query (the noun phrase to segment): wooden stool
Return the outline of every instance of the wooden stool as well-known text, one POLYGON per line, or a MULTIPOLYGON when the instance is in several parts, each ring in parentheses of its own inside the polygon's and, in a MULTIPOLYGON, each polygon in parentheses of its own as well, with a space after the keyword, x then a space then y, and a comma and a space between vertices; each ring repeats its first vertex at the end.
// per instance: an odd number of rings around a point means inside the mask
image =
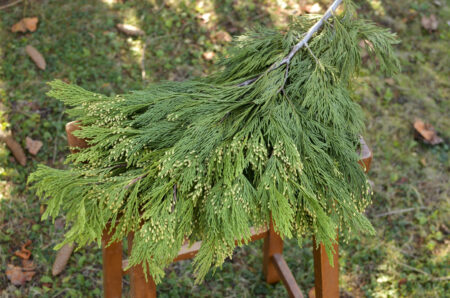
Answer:
MULTIPOLYGON (((106 227, 102 237, 103 279, 104 298, 122 297, 122 278, 124 274, 130 274, 130 284, 132 297, 141 298, 156 297, 156 285, 150 277, 146 283, 142 266, 135 266, 126 271, 122 268, 127 267, 127 260, 122 261, 123 246, 122 241, 115 242, 106 247, 110 240, 110 235, 106 227)), ((266 282, 272 284, 282 281, 288 292, 290 297, 304 297, 282 255, 283 247, 283 240, 274 230, 271 222, 267 230, 258 231, 252 228, 251 242, 264 238, 263 251, 263 269, 266 282)), ((330 298, 339 297, 339 277, 338 244, 333 245, 335 252, 333 256, 334 266, 331 266, 323 244, 317 247, 315 241, 313 247, 315 283, 315 298, 330 298)), ((76 147, 85 149, 88 145, 84 140, 74 137, 72 131, 79 129, 75 122, 71 122, 66 125, 69 146, 73 149, 76 147)), ((174 262, 194 258, 201 245, 200 241, 190 246, 186 244, 182 247, 174 262)), ((366 172, 369 170, 372 158, 372 153, 361 137, 361 159, 359 163, 364 167, 366 172)), ((130 233, 128 237, 128 253, 131 253, 134 234, 130 233)))

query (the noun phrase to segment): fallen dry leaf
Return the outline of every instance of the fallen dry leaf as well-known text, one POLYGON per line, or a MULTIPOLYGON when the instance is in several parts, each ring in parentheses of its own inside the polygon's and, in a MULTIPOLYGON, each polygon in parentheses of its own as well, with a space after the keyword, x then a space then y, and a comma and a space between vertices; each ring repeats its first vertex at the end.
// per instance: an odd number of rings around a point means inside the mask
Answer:
POLYGON ((30 245, 32 244, 31 240, 27 240, 27 242, 23 245, 22 245, 21 249, 15 252, 15 255, 25 260, 27 260, 29 259, 31 255, 31 251, 25 248, 30 245))
POLYGON ((314 298, 316 297, 315 292, 315 287, 313 287, 313 289, 312 287, 308 293, 308 298, 314 298))
POLYGON ((19 143, 15 141, 13 137, 11 132, 8 132, 0 131, 0 140, 4 142, 11 151, 13 154, 15 158, 22 166, 26 166, 26 156, 24 152, 24 151, 19 143))
POLYGON ((374 47, 372 43, 368 40, 362 40, 359 42, 359 46, 365 49, 369 49, 373 51, 374 49, 374 47))
POLYGON ((35 271, 25 270, 24 271, 22 267, 11 265, 13 264, 8 264, 7 266, 6 275, 12 284, 17 286, 24 285, 27 281, 31 281, 32 277, 34 276, 36 272, 35 271))
POLYGON ((370 52, 374 52, 373 51, 374 48, 372 43, 368 40, 361 40, 359 43, 359 45, 361 49, 361 58, 365 64, 370 57, 370 52))
POLYGON ((402 22, 406 24, 407 23, 414 21, 415 19, 418 15, 417 11, 413 10, 412 10, 408 11, 408 12, 404 18, 402 18, 402 22))
POLYGON ((217 41, 224 42, 230 42, 232 41, 232 37, 231 36, 228 32, 224 31, 219 31, 212 36, 214 41, 217 42, 217 41))
POLYGON ((395 182, 396 185, 401 185, 406 183, 410 180, 406 177, 402 177, 400 178, 396 181, 395 182))
POLYGON ((446 236, 450 234, 450 230, 445 224, 441 224, 439 228, 440 231, 446 235, 446 236))
POLYGON ((316 14, 322 11, 320 10, 322 9, 319 3, 314 3, 313 5, 307 4, 309 5, 305 5, 303 9, 308 13, 315 14, 316 14))
POLYGON ((135 26, 127 24, 117 24, 116 26, 118 30, 127 35, 134 36, 139 36, 144 35, 145 32, 139 28, 135 26))
POLYGON ((395 85, 395 80, 392 78, 386 78, 385 81, 388 85, 393 86, 395 85))
POLYGON ((65 244, 58 252, 54 261, 52 269, 52 275, 55 276, 61 273, 65 268, 69 260, 71 255, 74 248, 74 244, 65 244))
POLYGON ((45 211, 46 207, 45 209, 45 205, 40 205, 40 215, 42 215, 45 211))
POLYGON ((25 49, 27 54, 28 54, 33 61, 39 69, 44 70, 45 70, 46 66, 46 62, 44 58, 40 52, 32 46, 31 45, 27 45, 25 49))
POLYGON ((28 150, 30 154, 35 155, 39 152, 43 145, 43 144, 41 141, 37 140, 33 140, 32 138, 28 137, 26 137, 26 147, 28 150))
POLYGON ((443 139, 438 136, 433 126, 427 123, 424 123, 422 120, 418 119, 414 121, 414 127, 416 131, 416 133, 424 142, 428 144, 435 145, 439 144, 443 142, 443 139))
POLYGON ((33 261, 24 259, 22 261, 22 269, 25 271, 31 271, 36 269, 36 266, 33 261))
POLYGON ((124 270, 128 267, 129 261, 128 259, 124 259, 123 261, 122 259, 122 270, 125 271, 127 270, 124 270))
POLYGON ((23 250, 17 251, 16 250, 15 255, 23 259, 29 259, 30 255, 31 257, 31 253, 30 251, 25 249, 25 250, 21 251, 23 250))
POLYGON ((425 157, 421 159, 420 160, 420 164, 421 162, 422 166, 426 167, 427 166, 427 162, 425 157))
POLYGON ((208 13, 210 12, 199 15, 199 17, 202 21, 204 23, 208 23, 210 21, 212 14, 213 13, 208 13))
POLYGON ((421 23, 423 27, 424 28, 429 31, 433 31, 437 30, 439 24, 437 19, 435 15, 433 14, 432 13, 429 17, 425 16, 422 16, 421 23))
POLYGON ((65 220, 62 218, 57 218, 54 223, 55 229, 58 230, 63 230, 65 226, 65 220))
POLYGON ((37 17, 33 17, 29 18, 24 18, 17 23, 12 26, 11 29, 12 32, 26 32, 27 30, 31 32, 32 32, 36 31, 37 27, 38 19, 37 17))
POLYGON ((204 52, 202 55, 202 56, 204 59, 209 61, 213 59, 215 55, 215 53, 211 51, 206 51, 208 52, 204 52))

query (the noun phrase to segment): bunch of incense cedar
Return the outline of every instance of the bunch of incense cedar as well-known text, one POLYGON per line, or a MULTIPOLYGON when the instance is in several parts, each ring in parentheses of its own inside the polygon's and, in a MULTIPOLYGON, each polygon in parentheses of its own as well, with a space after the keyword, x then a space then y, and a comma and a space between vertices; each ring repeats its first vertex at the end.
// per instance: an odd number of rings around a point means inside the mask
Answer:
POLYGON ((251 227, 265 227, 273 220, 275 231, 285 238, 296 237, 300 243, 305 236, 314 236, 318 243, 322 242, 330 255, 338 230, 343 238, 362 232, 373 233, 373 228, 363 213, 370 202, 370 189, 363 169, 358 163, 358 149, 360 136, 364 129, 362 109, 351 98, 351 84, 360 69, 360 42, 388 75, 398 70, 398 63, 391 46, 396 43, 395 35, 367 21, 358 19, 352 2, 344 0, 342 12, 338 15, 335 10, 343 1, 336 0, 323 16, 303 16, 293 19, 289 26, 280 30, 264 28, 255 30, 236 38, 220 63, 219 71, 209 77, 180 82, 164 82, 152 85, 144 90, 111 97, 95 93, 58 81, 51 82, 49 95, 64 102, 69 107, 68 113, 82 127, 73 134, 88 141, 89 147, 67 156, 68 169, 54 169, 41 165, 30 177, 29 181, 47 206, 43 218, 65 215, 70 228, 61 244, 74 242, 81 246, 93 241, 99 242, 109 222, 113 241, 121 239, 131 232, 135 233, 129 265, 143 264, 146 271, 158 283, 164 275, 164 268, 171 263, 186 240, 203 242, 194 262, 197 281, 201 281, 212 266, 219 267, 235 247, 250 240, 251 227))

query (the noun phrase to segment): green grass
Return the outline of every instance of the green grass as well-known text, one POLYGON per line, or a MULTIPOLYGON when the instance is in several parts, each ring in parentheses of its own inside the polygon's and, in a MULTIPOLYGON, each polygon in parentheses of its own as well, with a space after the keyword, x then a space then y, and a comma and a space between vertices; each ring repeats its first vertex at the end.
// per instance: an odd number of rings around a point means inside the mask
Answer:
MULTIPOLYGON (((0 100, 7 111, 0 116, 3 127, 9 126, 22 146, 27 136, 44 141, 44 146, 36 157, 29 155, 27 167, 18 166, 5 146, 0 144, 0 296, 38 297, 79 297, 102 296, 101 250, 93 245, 75 252, 65 272, 56 278, 50 275, 55 253, 52 248, 63 238, 63 231, 49 222, 40 222, 41 205, 25 184, 27 176, 39 162, 63 168, 63 158, 68 152, 64 123, 68 121, 62 105, 44 94, 48 89, 45 82, 58 78, 108 95, 145 87, 149 83, 164 80, 181 80, 194 76, 205 75, 215 70, 213 62, 203 59, 202 54, 207 51, 224 54, 225 41, 217 38, 217 33, 225 30, 234 36, 256 25, 282 26, 291 12, 290 6, 300 1, 283 1, 289 4, 285 9, 276 0, 200 1, 164 1, 26 1, 0 12, 0 100), (7 264, 20 262, 13 254, 28 239, 32 239, 32 260, 37 266, 37 275, 23 287, 13 287, 4 274, 7 264), (10 27, 22 17, 39 16, 38 30, 32 34, 10 33, 10 27), (47 59, 46 71, 38 70, 25 53, 24 48, 28 43, 37 48, 47 59), (146 32, 145 37, 130 38, 115 30, 116 23, 127 23, 139 26, 146 32)), ((356 238, 341 246, 341 292, 356 297, 445 297, 449 291, 449 176, 448 141, 450 136, 449 105, 449 25, 449 8, 443 0, 440 7, 431 1, 409 0, 359 1, 361 14, 397 32, 401 41, 396 50, 402 61, 402 73, 389 81, 376 71, 376 61, 368 61, 355 85, 355 98, 363 106, 367 116, 365 139, 374 152, 373 166, 369 176, 375 185, 373 203, 367 212, 377 232, 377 236, 356 238), (432 123, 446 142, 437 146, 425 145, 415 140, 412 124, 416 116, 432 123), (435 14, 440 22, 438 31, 431 33, 420 27, 421 16, 435 14), (403 209, 410 211, 382 216, 387 212, 403 209)), ((157 287, 161 297, 209 296, 252 297, 282 297, 287 295, 282 285, 269 286, 263 282, 261 259, 261 241, 236 250, 235 257, 200 285, 193 285, 191 261, 178 262, 169 267, 164 282, 157 287)), ((284 255, 304 294, 314 285, 311 242, 299 248, 294 240, 286 240, 284 255)), ((330 1, 320 1, 324 8, 330 1)), ((126 282, 124 293, 129 289, 126 282)))

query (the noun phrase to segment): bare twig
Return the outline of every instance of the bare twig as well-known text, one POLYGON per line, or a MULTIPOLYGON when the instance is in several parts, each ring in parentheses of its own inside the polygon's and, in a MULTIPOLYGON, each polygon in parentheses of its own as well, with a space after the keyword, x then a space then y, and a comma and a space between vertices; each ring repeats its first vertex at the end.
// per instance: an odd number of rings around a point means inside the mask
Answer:
POLYGON ((228 112, 221 118, 222 119, 218 122, 221 123, 224 121, 225 121, 225 120, 230 114, 230 112, 228 112))
POLYGON ((427 276, 431 276, 431 274, 422 270, 419 269, 411 266, 407 264, 397 261, 396 261, 398 264, 406 268, 411 270, 422 274, 427 276))
POLYGON ((18 4, 24 0, 17 0, 15 1, 14 1, 10 3, 6 4, 2 6, 0 6, 0 10, 2 10, 15 5, 18 4))
MULTIPOLYGON (((325 13, 306 33, 302 40, 297 43, 292 49, 286 57, 285 57, 279 62, 272 64, 270 68, 262 74, 261 74, 256 77, 239 84, 238 86, 248 86, 256 81, 262 76, 267 73, 279 68, 283 65, 289 65, 292 59, 299 50, 304 47, 308 47, 307 45, 309 41, 312 37, 334 13, 337 8, 342 2, 342 0, 335 0, 325 13)), ((283 89, 283 85, 280 89, 281 90, 283 89)), ((313 56, 317 59, 314 55, 313 56)))
POLYGON ((118 168, 127 167, 127 163, 120 163, 120 164, 113 166, 112 166, 108 168, 114 169, 118 168))
POLYGON ((396 263, 408 269, 424 275, 428 277, 431 281, 435 281, 439 282, 442 281, 446 281, 450 279, 450 276, 436 277, 435 277, 431 274, 427 272, 417 268, 401 262, 397 261, 396 262, 396 263))
POLYGON ((127 189, 139 181, 147 176, 147 174, 145 174, 140 176, 136 178, 135 178, 128 183, 125 187, 125 189, 127 189))
POLYGON ((319 60, 312 51, 307 43, 306 42, 305 46, 309 52, 313 57, 318 65, 320 65, 320 61, 319 60))
MULTIPOLYGON (((57 152, 58 140, 58 136, 56 136, 55 139, 53 151, 52 163, 54 164, 56 160, 57 152)), ((64 113, 64 109, 60 114, 58 119, 58 123, 59 123, 63 120, 62 119, 64 113)))
POLYGON ((289 68, 289 64, 287 64, 286 67, 285 71, 284 80, 282 85, 279 89, 278 92, 283 91, 284 91, 284 87, 286 83, 288 78, 289 68))
POLYGON ((437 277, 432 279, 432 281, 439 281, 437 282, 441 281, 445 281, 450 280, 450 276, 446 276, 442 277, 437 277))
POLYGON ((315 33, 322 27, 323 23, 329 19, 334 13, 334 12, 340 4, 341 4, 342 0, 335 0, 332 4, 327 10, 326 12, 319 21, 314 24, 307 32, 305 37, 298 43, 297 43, 288 55, 281 61, 279 66, 278 67, 284 64, 289 63, 292 58, 301 48, 307 44, 314 34, 315 33))
POLYGON ((173 191, 173 201, 171 209, 171 212, 173 212, 175 207, 175 205, 177 201, 177 184, 174 184, 173 191))
POLYGON ((144 41, 143 44, 142 51, 142 55, 140 63, 141 69, 141 76, 143 81, 147 80, 146 79, 145 61, 145 54, 147 42, 144 41))
POLYGON ((409 208, 394 210, 378 214, 377 214, 374 216, 375 218, 387 216, 391 215, 404 213, 413 211, 417 210, 428 209, 425 207, 419 207, 415 208, 409 208))
POLYGON ((251 84, 257 80, 262 75, 260 75, 256 77, 245 81, 237 85, 238 87, 247 86, 251 84))

